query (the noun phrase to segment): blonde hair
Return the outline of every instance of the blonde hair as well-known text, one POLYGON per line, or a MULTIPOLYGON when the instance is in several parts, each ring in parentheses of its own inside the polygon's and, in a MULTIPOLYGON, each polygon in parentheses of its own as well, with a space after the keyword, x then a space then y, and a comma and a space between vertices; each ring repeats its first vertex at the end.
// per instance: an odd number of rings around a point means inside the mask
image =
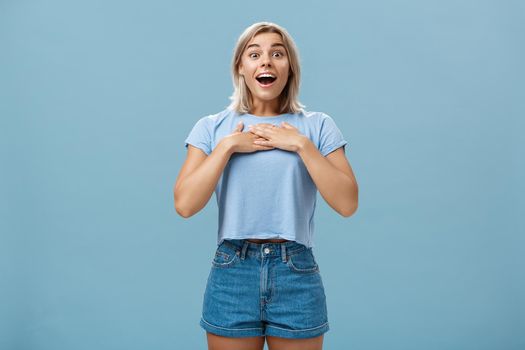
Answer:
POLYGON ((232 77, 234 88, 233 94, 229 98, 231 102, 228 108, 237 112, 240 114, 249 113, 252 107, 251 98, 251 93, 243 77, 239 74, 238 69, 242 55, 247 45, 254 36, 261 33, 275 33, 280 34, 288 56, 290 70, 287 84, 283 89, 279 97, 280 104, 279 113, 293 113, 304 112, 305 105, 301 104, 298 98, 300 82, 300 66, 298 50, 292 38, 284 28, 272 22, 259 22, 251 25, 241 34, 237 41, 233 54, 233 58, 231 63, 232 77))

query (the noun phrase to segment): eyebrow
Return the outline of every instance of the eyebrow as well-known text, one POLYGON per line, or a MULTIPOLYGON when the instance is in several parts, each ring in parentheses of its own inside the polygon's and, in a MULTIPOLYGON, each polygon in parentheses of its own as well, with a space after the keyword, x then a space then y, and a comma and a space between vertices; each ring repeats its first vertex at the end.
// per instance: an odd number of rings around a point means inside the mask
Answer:
MULTIPOLYGON (((271 47, 282 46, 284 48, 286 47, 283 44, 279 43, 275 43, 271 45, 271 47)), ((260 45, 256 44, 252 44, 248 46, 245 48, 248 49, 251 47, 260 47, 260 45)))

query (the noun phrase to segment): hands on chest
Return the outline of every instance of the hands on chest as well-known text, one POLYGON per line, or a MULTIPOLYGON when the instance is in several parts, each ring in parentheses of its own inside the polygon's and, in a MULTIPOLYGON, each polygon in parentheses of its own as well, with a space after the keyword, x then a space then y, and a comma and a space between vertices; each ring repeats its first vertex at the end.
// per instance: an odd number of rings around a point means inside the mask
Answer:
POLYGON ((299 132, 297 128, 288 123, 283 122, 279 125, 275 125, 267 123, 260 123, 248 126, 248 132, 243 132, 244 126, 243 121, 240 121, 237 126, 231 134, 225 137, 232 145, 233 152, 248 153, 263 150, 270 150, 276 148, 288 151, 296 152, 300 147, 302 143, 309 141, 307 137, 299 132))

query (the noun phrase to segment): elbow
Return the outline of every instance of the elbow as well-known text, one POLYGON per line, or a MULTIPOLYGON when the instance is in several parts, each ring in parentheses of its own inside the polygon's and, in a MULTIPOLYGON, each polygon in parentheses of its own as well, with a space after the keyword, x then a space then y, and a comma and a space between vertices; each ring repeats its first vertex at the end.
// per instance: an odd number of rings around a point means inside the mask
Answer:
POLYGON ((344 211, 340 211, 339 214, 344 217, 349 217, 353 215, 354 211, 350 211, 346 210, 344 211))
POLYGON ((174 192, 174 204, 175 210, 180 216, 184 218, 188 218, 195 214, 185 207, 181 202, 180 198, 178 198, 177 193, 178 192, 174 192))
POLYGON ((188 218, 192 216, 193 214, 189 211, 184 209, 177 206, 175 206, 175 209, 178 214, 182 217, 184 218, 188 218))
POLYGON ((344 217, 349 217, 353 215, 354 215, 358 208, 358 188, 356 184, 355 195, 351 202, 339 211, 340 215, 344 217))
POLYGON ((347 208, 345 208, 339 211, 339 214, 344 217, 349 217, 353 215, 354 215, 357 210, 358 207, 357 202, 354 206, 347 208))
POLYGON ((187 208, 182 205, 181 204, 179 201, 175 200, 175 209, 176 211, 180 216, 184 218, 188 218, 194 215, 194 212, 193 212, 187 208))

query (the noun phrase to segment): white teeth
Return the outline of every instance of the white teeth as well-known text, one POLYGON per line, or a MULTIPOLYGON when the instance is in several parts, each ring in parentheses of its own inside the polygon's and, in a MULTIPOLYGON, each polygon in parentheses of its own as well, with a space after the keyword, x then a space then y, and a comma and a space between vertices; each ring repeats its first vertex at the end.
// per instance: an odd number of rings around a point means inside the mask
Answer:
POLYGON ((266 77, 270 77, 275 78, 275 76, 271 74, 264 73, 259 75, 258 74, 257 78, 266 77))

